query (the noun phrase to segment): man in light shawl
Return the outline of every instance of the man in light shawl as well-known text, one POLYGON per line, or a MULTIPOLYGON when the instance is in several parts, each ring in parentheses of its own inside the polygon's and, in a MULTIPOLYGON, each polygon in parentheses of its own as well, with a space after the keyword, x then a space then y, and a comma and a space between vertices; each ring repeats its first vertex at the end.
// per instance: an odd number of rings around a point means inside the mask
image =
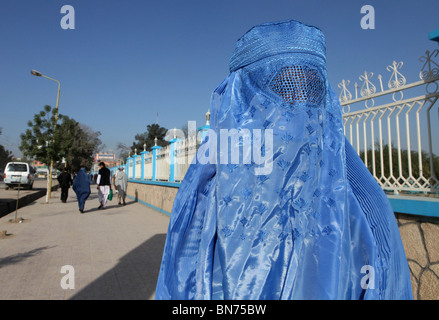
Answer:
POLYGON ((85 168, 81 168, 74 180, 73 185, 73 189, 76 194, 78 202, 79 210, 82 214, 84 211, 85 202, 89 196, 91 191, 90 190, 90 186, 91 182, 90 179, 85 170, 85 168))
POLYGON ((118 204, 121 205, 123 201, 123 205, 126 205, 126 195, 128 179, 126 173, 122 170, 124 170, 124 166, 120 166, 118 171, 115 176, 114 174, 113 181, 115 188, 118 192, 118 204))

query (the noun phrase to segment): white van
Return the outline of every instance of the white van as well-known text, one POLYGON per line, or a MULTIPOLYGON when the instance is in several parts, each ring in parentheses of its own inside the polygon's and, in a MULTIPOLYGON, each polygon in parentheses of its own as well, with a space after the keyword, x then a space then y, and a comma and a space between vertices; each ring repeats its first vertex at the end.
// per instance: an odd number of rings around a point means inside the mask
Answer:
POLYGON ((27 163, 21 162, 9 162, 6 166, 4 172, 4 182, 6 186, 5 189, 19 186, 19 185, 29 189, 32 189, 35 178, 35 169, 27 163))

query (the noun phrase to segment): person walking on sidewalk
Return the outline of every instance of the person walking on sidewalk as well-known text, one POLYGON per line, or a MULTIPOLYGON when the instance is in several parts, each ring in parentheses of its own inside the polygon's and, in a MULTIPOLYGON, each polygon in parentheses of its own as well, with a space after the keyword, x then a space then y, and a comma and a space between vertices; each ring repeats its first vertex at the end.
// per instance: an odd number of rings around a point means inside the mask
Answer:
POLYGON ((111 174, 110 170, 106 167, 104 162, 100 162, 99 165, 100 169, 98 172, 97 183, 98 195, 100 204, 98 208, 99 209, 104 209, 106 208, 108 196, 110 192, 111 188, 111 174))
POLYGON ((80 213, 84 213, 84 211, 85 203, 91 192, 90 187, 91 181, 88 174, 86 173, 85 168, 81 168, 74 180, 73 185, 73 189, 75 192, 77 197, 79 209, 80 213))
POLYGON ((64 203, 66 203, 68 196, 68 191, 73 182, 72 179, 71 174, 69 173, 67 168, 64 168, 64 171, 59 175, 57 179, 61 188, 61 201, 64 203))
POLYGON ((126 197, 127 185, 128 181, 126 173, 123 171, 125 167, 121 166, 120 165, 118 172, 114 175, 113 180, 113 181, 115 188, 118 192, 118 201, 119 205, 122 205, 121 201, 123 201, 123 205, 126 205, 126 200, 125 202, 126 197))

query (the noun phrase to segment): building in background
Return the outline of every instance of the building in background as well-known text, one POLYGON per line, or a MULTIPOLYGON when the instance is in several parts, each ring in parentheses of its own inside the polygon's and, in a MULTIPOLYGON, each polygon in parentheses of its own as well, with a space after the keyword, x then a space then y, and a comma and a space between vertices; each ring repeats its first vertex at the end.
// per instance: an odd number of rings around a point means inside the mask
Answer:
POLYGON ((99 164, 100 162, 104 162, 108 168, 118 166, 123 163, 123 161, 119 159, 116 158, 116 154, 112 152, 107 152, 105 153, 99 153, 95 154, 93 168, 92 166, 92 171, 97 172, 99 169, 99 164))
POLYGON ((35 167, 36 169, 41 168, 46 168, 47 170, 48 166, 44 163, 43 163, 40 161, 36 160, 32 160, 31 165, 35 167))

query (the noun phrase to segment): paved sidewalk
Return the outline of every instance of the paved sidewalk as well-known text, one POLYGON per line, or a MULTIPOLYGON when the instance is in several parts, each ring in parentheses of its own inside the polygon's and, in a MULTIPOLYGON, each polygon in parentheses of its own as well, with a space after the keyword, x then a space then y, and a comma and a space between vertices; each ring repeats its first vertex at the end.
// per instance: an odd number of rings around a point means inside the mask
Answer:
POLYGON ((59 191, 53 192, 51 202, 46 205, 44 197, 18 210, 17 218, 24 218, 23 223, 11 223, 10 219, 15 219, 15 211, 0 219, 0 231, 7 230, 7 236, 0 239, 0 300, 11 299, 17 300, 78 299, 84 300, 99 299, 154 299, 155 289, 167 229, 169 221, 169 217, 129 199, 126 206, 119 206, 115 197, 105 210, 98 210, 97 190, 93 184, 91 194, 85 205, 85 214, 80 214, 73 189, 69 189, 69 198, 67 203, 61 203, 59 191), (74 276, 74 289, 63 289, 61 285, 65 276, 74 276), (61 273, 62 266, 73 266, 74 274, 69 270, 61 273))

